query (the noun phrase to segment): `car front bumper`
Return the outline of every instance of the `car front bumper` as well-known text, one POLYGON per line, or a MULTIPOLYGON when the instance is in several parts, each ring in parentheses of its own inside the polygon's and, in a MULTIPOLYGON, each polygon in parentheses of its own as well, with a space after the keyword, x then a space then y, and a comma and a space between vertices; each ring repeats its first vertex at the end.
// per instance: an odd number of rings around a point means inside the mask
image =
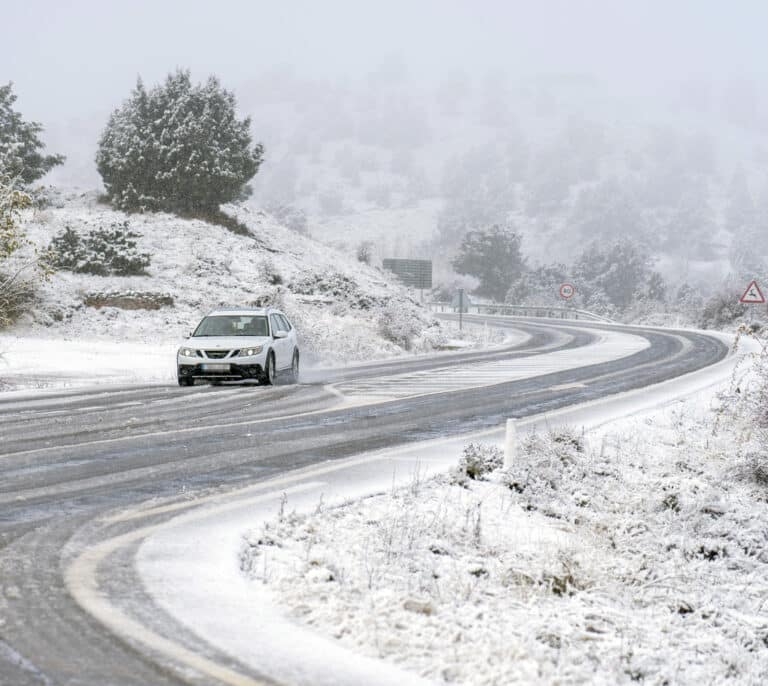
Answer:
POLYGON ((214 363, 188 363, 178 362, 178 378, 207 379, 255 379, 260 378, 263 373, 263 368, 261 364, 250 362, 237 362, 215 363, 219 365, 227 365, 229 369, 204 368, 214 363))

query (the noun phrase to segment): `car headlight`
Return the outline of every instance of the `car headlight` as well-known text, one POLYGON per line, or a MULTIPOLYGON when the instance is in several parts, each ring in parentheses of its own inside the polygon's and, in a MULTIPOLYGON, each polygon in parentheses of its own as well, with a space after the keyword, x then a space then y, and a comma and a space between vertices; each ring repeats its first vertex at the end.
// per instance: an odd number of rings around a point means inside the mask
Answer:
POLYGON ((178 351, 180 356, 189 357, 198 357, 198 352, 196 349, 186 348, 182 348, 178 351))
POLYGON ((259 354, 263 351, 263 346, 257 346, 249 348, 241 350, 241 354, 245 356, 254 356, 259 354))

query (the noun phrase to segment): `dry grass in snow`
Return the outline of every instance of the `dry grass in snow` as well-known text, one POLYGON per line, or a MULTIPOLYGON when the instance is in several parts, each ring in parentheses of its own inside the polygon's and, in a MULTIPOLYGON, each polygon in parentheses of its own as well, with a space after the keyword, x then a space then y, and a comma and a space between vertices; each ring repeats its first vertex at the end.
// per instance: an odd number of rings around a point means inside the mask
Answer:
POLYGON ((353 650, 395 662, 438 682, 473 684, 544 683, 759 684, 768 682, 768 485, 754 465, 765 464, 766 444, 754 421, 756 402, 767 386, 753 372, 737 378, 729 393, 688 400, 585 437, 568 430, 526 437, 518 460, 508 473, 499 468, 499 453, 491 446, 472 446, 453 474, 424 482, 415 476, 410 487, 302 516, 286 512, 246 537, 242 555, 244 570, 268 587, 298 622, 339 640, 353 650))

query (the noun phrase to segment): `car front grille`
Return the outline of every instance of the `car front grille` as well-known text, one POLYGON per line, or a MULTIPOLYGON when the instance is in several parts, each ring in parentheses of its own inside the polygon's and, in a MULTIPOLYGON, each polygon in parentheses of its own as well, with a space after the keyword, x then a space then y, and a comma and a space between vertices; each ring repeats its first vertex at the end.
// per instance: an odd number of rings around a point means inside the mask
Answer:
POLYGON ((230 351, 228 350, 206 350, 205 353, 206 357, 210 359, 222 359, 228 356, 230 351))

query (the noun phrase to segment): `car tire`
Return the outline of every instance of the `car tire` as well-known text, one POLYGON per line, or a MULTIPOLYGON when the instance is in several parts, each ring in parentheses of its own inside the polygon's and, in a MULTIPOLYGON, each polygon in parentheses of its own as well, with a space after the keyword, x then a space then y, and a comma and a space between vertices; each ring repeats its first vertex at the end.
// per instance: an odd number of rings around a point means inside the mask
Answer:
POLYGON ((267 356, 265 365, 265 369, 260 382, 264 385, 274 385, 275 381, 275 360, 274 355, 271 351, 267 356))
POLYGON ((193 386, 194 384, 194 379, 192 378, 178 376, 178 385, 182 387, 186 387, 193 386))
POLYGON ((290 374, 291 383, 298 383, 299 379, 300 369, 300 358, 298 350, 295 350, 293 356, 290 374))

